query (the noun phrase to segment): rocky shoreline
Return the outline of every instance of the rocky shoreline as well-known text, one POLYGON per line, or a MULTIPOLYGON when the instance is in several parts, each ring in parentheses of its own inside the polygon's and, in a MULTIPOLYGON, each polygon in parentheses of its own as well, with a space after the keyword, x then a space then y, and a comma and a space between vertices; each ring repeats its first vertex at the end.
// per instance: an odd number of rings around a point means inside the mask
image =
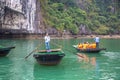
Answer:
MULTIPOLYGON (((103 38, 111 38, 116 39, 120 39, 120 35, 97 35, 98 37, 103 38)), ((79 36, 82 38, 93 38, 97 36, 95 35, 87 35, 83 36, 79 36)))
MULTIPOLYGON (((15 39, 43 39, 44 37, 44 35, 32 34, 34 35, 0 35, 0 39, 12 39, 10 38, 15 39)), ((72 39, 76 38, 74 39, 87 38, 94 38, 96 35, 65 35, 61 36, 55 35, 50 35, 51 39, 72 39)), ((98 36, 101 38, 102 38, 111 39, 109 38, 114 39, 120 39, 120 35, 97 35, 98 36)))

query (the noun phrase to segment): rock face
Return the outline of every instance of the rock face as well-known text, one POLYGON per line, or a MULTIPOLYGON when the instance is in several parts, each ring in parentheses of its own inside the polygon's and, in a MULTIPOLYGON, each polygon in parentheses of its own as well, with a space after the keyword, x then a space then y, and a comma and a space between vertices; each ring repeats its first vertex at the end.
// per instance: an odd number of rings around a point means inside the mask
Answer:
POLYGON ((30 33, 34 33, 37 31, 34 29, 37 29, 35 23, 34 25, 35 20, 36 6, 36 0, 0 0, 0 30, 14 30, 14 31, 16 30, 24 33, 25 32, 30 33))

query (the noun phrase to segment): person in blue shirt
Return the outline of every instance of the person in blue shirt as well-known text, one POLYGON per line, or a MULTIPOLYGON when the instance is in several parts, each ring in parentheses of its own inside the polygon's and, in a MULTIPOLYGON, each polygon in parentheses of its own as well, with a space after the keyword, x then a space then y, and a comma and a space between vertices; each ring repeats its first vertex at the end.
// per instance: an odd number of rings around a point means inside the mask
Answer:
POLYGON ((98 36, 97 35, 94 39, 94 40, 96 44, 96 48, 99 48, 99 44, 100 40, 98 36))
POLYGON ((47 52, 50 52, 50 43, 49 45, 50 41, 50 37, 47 32, 45 38, 44 36, 45 42, 45 44, 47 52))

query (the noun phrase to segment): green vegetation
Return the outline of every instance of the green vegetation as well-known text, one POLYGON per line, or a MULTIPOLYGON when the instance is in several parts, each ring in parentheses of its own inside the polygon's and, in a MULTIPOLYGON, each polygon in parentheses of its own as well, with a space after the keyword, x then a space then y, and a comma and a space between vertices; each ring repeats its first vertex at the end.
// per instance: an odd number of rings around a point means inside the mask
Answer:
MULTIPOLYGON (((44 18, 44 23, 46 26, 46 27, 48 26, 56 28, 58 31, 63 32, 63 30, 65 30, 69 31, 73 34, 78 34, 80 32, 79 29, 81 26, 81 24, 84 25, 87 31, 87 32, 91 31, 94 34, 116 34, 120 33, 120 8, 119 10, 120 4, 120 0, 40 0, 41 10, 42 8, 42 14, 44 18)), ((86 33, 88 34, 90 33, 86 33)))

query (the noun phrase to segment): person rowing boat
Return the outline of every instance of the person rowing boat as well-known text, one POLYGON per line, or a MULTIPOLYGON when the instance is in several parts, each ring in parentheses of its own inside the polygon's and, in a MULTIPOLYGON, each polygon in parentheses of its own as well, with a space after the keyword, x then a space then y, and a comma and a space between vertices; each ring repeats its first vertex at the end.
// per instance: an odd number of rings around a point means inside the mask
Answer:
POLYGON ((50 49, 50 37, 47 32, 45 38, 44 36, 45 42, 45 44, 47 52, 51 52, 50 49))
POLYGON ((97 35, 94 39, 94 40, 96 44, 96 48, 99 48, 99 42, 100 40, 98 36, 97 35))

